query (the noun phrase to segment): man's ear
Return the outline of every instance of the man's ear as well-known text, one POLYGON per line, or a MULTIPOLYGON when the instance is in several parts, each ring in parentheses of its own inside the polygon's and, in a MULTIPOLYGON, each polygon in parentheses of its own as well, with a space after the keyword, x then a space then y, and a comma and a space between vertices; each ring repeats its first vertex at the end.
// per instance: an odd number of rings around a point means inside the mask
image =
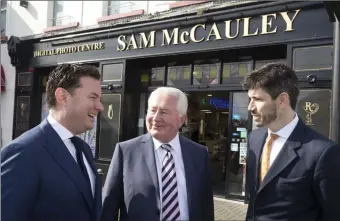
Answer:
POLYGON ((68 93, 65 89, 61 88, 57 88, 55 92, 56 102, 57 103, 64 105, 67 103, 67 98, 66 100, 68 93))
POLYGON ((290 105, 290 101, 289 96, 286 92, 284 92, 280 94, 278 98, 279 104, 280 107, 283 108, 284 108, 290 105))
POLYGON ((185 115, 181 116, 180 119, 180 127, 182 127, 187 117, 186 113, 185 115))

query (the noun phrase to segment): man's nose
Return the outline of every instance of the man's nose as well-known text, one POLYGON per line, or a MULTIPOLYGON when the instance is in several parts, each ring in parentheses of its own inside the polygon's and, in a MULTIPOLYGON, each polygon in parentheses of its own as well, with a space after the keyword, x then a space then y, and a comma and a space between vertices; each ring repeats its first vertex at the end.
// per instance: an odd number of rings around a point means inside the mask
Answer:
POLYGON ((156 121, 160 120, 161 115, 160 117, 160 111, 157 111, 154 113, 153 120, 156 121))
POLYGON ((104 107, 102 103, 100 101, 99 104, 97 106, 97 110, 102 111, 104 110, 104 107))
POLYGON ((250 101, 248 105, 248 111, 252 111, 250 110, 254 109, 254 106, 252 102, 250 101))

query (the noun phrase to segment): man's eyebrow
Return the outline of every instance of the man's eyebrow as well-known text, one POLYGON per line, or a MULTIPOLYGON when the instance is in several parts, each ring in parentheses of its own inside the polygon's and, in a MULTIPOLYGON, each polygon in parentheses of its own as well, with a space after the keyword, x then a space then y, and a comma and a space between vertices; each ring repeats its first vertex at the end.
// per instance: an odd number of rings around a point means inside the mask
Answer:
POLYGON ((100 95, 94 92, 91 92, 90 95, 93 95, 97 97, 100 97, 100 95))

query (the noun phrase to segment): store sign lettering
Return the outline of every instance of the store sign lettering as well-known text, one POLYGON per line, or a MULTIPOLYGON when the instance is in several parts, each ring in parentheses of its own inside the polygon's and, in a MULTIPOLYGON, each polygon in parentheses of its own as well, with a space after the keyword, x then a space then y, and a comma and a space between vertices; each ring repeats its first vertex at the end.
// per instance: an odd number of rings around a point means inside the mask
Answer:
POLYGON ((56 55, 63 54, 73 53, 90 51, 101 50, 105 49, 105 43, 103 42, 99 42, 97 43, 93 43, 83 44, 76 46, 72 46, 55 48, 46 50, 40 50, 34 51, 34 57, 39 57, 56 55))
MULTIPOLYGON (((220 30, 216 23, 215 23, 208 29, 205 24, 198 24, 194 26, 188 31, 183 31, 179 28, 175 28, 171 30, 165 29, 161 31, 162 37, 162 42, 160 46, 167 46, 172 45, 187 44, 191 42, 196 43, 213 40, 234 39, 237 37, 244 37, 264 35, 277 33, 279 28, 277 25, 273 26, 273 21, 282 18, 285 24, 283 32, 289 32, 294 31, 294 22, 301 9, 299 9, 289 13, 288 11, 263 15, 261 17, 261 27, 256 28, 252 33, 249 28, 254 26, 251 17, 247 17, 231 20, 224 21, 224 30, 220 30), (198 38, 196 34, 198 29, 204 29, 207 33, 205 37, 198 38), (236 23, 236 30, 231 30, 234 23, 236 23), (240 27, 243 27, 243 31, 240 33, 240 27)), ((156 31, 152 31, 147 34, 144 32, 127 36, 128 35, 119 35, 117 43, 117 51, 124 51, 156 47, 156 31)))

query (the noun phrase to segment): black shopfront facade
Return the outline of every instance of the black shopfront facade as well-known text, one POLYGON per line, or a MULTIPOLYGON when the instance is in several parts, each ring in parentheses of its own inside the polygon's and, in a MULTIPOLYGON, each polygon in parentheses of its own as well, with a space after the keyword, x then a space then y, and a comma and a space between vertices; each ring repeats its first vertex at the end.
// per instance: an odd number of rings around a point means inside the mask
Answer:
POLYGON ((215 166, 212 170, 215 177, 216 194, 227 198, 243 200, 247 194, 244 184, 246 179, 245 170, 247 151, 246 141, 248 133, 255 128, 251 117, 247 111, 248 98, 240 83, 246 73, 271 61, 279 61, 284 62, 295 69, 300 79, 301 91, 296 111, 307 124, 326 136, 330 136, 331 118, 333 27, 322 2, 273 2, 256 5, 246 5, 240 8, 207 12, 200 16, 193 15, 165 20, 144 22, 144 24, 132 24, 110 29, 104 28, 58 35, 51 37, 20 40, 13 38, 8 43, 17 51, 10 50, 11 57, 16 66, 15 112, 13 126, 13 139, 29 129, 39 124, 47 113, 44 107, 44 93, 47 76, 56 65, 64 63, 83 63, 95 65, 102 75, 102 100, 105 110, 98 116, 96 126, 93 130, 81 135, 91 146, 97 166, 101 172, 104 180, 116 142, 127 140, 145 133, 145 117, 148 96, 151 91, 160 86, 173 86, 179 88, 188 94, 189 100, 188 120, 180 132, 186 137, 207 145, 215 166))

